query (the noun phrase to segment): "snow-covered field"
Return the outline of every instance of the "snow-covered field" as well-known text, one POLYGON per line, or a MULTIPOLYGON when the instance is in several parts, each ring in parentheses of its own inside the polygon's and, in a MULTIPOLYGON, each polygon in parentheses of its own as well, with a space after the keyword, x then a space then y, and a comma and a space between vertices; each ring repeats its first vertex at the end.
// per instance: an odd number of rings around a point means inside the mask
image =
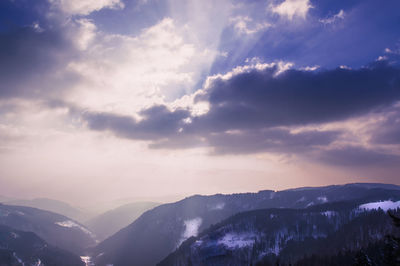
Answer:
POLYGON ((365 210, 375 210, 382 209, 383 211, 387 211, 391 209, 395 209, 400 208, 400 201, 394 202, 389 200, 387 201, 373 202, 365 204, 360 205, 359 208, 365 210))

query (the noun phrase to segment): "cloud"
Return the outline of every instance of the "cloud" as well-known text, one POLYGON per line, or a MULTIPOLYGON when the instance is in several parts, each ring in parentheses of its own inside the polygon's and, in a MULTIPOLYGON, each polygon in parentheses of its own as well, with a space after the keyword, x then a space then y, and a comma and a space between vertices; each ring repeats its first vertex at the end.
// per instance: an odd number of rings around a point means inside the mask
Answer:
POLYGON ((124 9, 124 3, 120 0, 49 0, 52 5, 60 9, 65 13, 71 15, 87 15, 95 11, 98 11, 105 8, 112 9, 124 9))
MULTIPOLYGON (((208 112, 195 116, 190 112, 190 108, 171 110, 164 106, 157 106, 144 110, 140 113, 142 120, 138 121, 130 117, 107 114, 88 114, 84 117, 90 128, 96 130, 106 130, 125 138, 148 140, 151 148, 180 149, 194 147, 210 147, 215 154, 240 154, 265 152, 287 154, 299 154, 312 157, 319 152, 324 153, 320 157, 329 162, 334 155, 346 149, 338 149, 336 143, 342 143, 346 129, 333 130, 322 127, 313 129, 310 125, 324 125, 337 121, 343 121, 360 116, 364 116, 373 111, 378 111, 383 107, 391 105, 400 99, 400 70, 384 64, 353 70, 339 68, 332 70, 310 71, 291 69, 281 72, 277 64, 258 65, 253 67, 236 69, 231 73, 210 78, 204 89, 196 93, 195 102, 206 102, 210 105, 208 112)), ((363 151, 369 154, 355 160, 366 160, 380 156, 393 158, 383 152, 375 152, 362 146, 358 149, 350 147, 351 154, 355 157, 363 151)))
POLYGON ((370 141, 375 144, 396 145, 400 145, 400 110, 399 106, 394 108, 391 108, 385 112, 383 119, 376 123, 374 127, 370 130, 371 136, 370 141))
POLYGON ((376 149, 367 148, 360 146, 345 146, 347 147, 336 148, 320 152, 317 158, 321 161, 329 164, 336 165, 352 167, 370 167, 378 165, 388 165, 397 166, 400 162, 400 156, 386 151, 380 151, 376 149))
POLYGON ((277 128, 267 129, 253 130, 246 130, 234 132, 222 132, 209 135, 207 139, 209 144, 213 149, 213 153, 220 154, 242 154, 264 152, 283 154, 292 154, 307 153, 319 146, 325 146, 329 145, 336 140, 341 133, 337 131, 306 130, 301 132, 292 132, 287 129, 277 128))
POLYGON ((324 19, 320 19, 319 21, 323 24, 325 25, 334 23, 339 20, 343 20, 345 16, 345 14, 343 10, 340 10, 338 13, 330 17, 328 17, 324 19))
POLYGON ((189 116, 189 112, 185 110, 180 110, 180 109, 172 111, 168 110, 165 106, 154 106, 139 113, 143 117, 140 121, 128 116, 121 116, 103 113, 85 113, 83 116, 87 123, 89 128, 93 130, 110 130, 118 136, 131 139, 152 140, 157 140, 174 136, 179 132, 179 130, 185 123, 184 119, 189 116))
POLYGON ((197 101, 209 101, 210 109, 206 115, 197 118, 198 128, 209 127, 219 130, 223 130, 280 126, 290 126, 337 121, 364 114, 381 106, 387 106, 400 99, 400 70, 383 64, 378 66, 353 70, 339 68, 327 71, 305 71, 289 69, 276 77, 277 68, 273 67, 262 70, 254 69, 248 72, 235 75, 226 80, 221 78, 215 79, 202 95, 197 96, 197 101))
POLYGON ((191 42, 188 37, 191 28, 187 26, 182 27, 169 17, 161 20, 156 24, 144 29, 137 36, 116 34, 109 34, 99 31, 90 19, 80 19, 76 22, 78 30, 74 40, 83 55, 69 64, 69 69, 83 77, 84 81, 73 88, 64 100, 77 103, 82 107, 94 111, 112 110, 117 113, 130 115, 142 109, 155 104, 162 104, 166 100, 180 98, 189 88, 194 87, 199 78, 211 63, 217 52, 200 45, 196 42, 191 42))
POLYGON ((55 70, 65 69, 72 58, 77 55, 74 43, 70 40, 70 33, 67 29, 55 24, 44 29, 38 26, 26 26, 16 27, 4 32, 0 32, 0 98, 11 98, 16 97, 29 98, 55 95, 79 79, 79 75, 68 71, 59 72, 55 70))
POLYGON ((237 16, 230 19, 231 24, 238 34, 242 34, 249 35, 262 31, 272 26, 270 23, 264 22, 259 23, 252 21, 254 20, 247 16, 237 16))
POLYGON ((272 7, 272 11, 275 13, 279 14, 280 16, 285 17, 290 20, 293 20, 294 17, 298 17, 304 19, 305 19, 309 9, 313 7, 310 3, 310 1, 308 0, 286 0, 281 3, 272 7))
POLYGON ((151 141, 150 148, 182 149, 196 147, 212 147, 213 154, 242 154, 262 152, 283 153, 294 153, 307 152, 318 146, 331 144, 342 133, 337 131, 329 131, 307 130, 300 132, 291 132, 291 130, 283 128, 236 130, 221 132, 211 132, 209 128, 201 131, 191 128, 191 123, 187 121, 190 116, 190 111, 181 109, 173 111, 168 110, 165 106, 156 106, 142 111, 143 118, 140 122, 131 117, 108 114, 104 114, 85 113, 83 116, 89 128, 93 130, 103 131, 107 130, 112 132, 117 136, 125 138, 151 141))

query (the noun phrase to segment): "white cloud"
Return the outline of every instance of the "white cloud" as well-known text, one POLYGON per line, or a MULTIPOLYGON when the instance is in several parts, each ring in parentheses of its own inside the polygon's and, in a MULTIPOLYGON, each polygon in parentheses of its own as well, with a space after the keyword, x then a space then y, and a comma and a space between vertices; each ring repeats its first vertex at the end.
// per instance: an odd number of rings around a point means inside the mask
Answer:
POLYGON ((35 32, 39 33, 44 32, 44 30, 40 25, 38 22, 34 22, 31 26, 35 32))
POLYGON ((242 34, 250 35, 264 30, 272 26, 268 22, 256 23, 250 17, 246 16, 237 16, 230 19, 230 22, 233 27, 236 31, 237 33, 242 34))
POLYGON ((325 25, 334 23, 339 20, 343 20, 345 16, 345 14, 343 10, 340 10, 338 13, 330 17, 324 19, 320 19, 319 21, 324 24, 325 24, 325 25))
POLYGON ((378 61, 383 61, 388 59, 388 57, 386 56, 380 56, 375 60, 378 61))
POLYGON ((352 68, 346 65, 340 65, 339 68, 342 69, 351 70, 352 68))
POLYGON ((83 78, 83 82, 74 87, 67 95, 68 102, 78 103, 80 107, 95 111, 106 111, 129 115, 133 115, 141 109, 156 104, 162 104, 167 100, 179 98, 190 89, 194 87, 202 72, 209 67, 217 52, 199 44, 188 41, 186 37, 191 28, 179 27, 171 18, 166 18, 155 25, 144 30, 137 36, 110 34, 99 32, 89 20, 78 20, 79 28, 75 41, 80 49, 85 49, 85 55, 69 65, 69 70, 80 74, 83 78))
POLYGON ((313 66, 308 66, 300 68, 300 70, 309 71, 314 71, 320 68, 320 67, 319 65, 315 65, 313 66))
POLYGON ((80 19, 76 21, 77 29, 77 31, 74 40, 77 47, 81 50, 86 50, 91 43, 94 39, 96 35, 96 27, 94 23, 90 20, 86 19, 80 19))
POLYGON ((387 48, 386 47, 384 51, 387 55, 388 54, 400 55, 400 48, 398 47, 394 49, 387 48))
POLYGON ((309 9, 313 7, 311 5, 309 0, 285 0, 285 1, 278 5, 274 6, 272 6, 272 10, 273 12, 278 14, 281 16, 285 17, 290 20, 293 20, 294 17, 299 17, 305 19, 309 9))
POLYGON ((71 15, 87 15, 94 11, 98 11, 104 8, 115 9, 124 9, 124 3, 120 0, 49 0, 52 4, 58 7, 65 13, 71 15))
MULTIPOLYGON (((275 75, 278 75, 290 69, 295 65, 291 62, 280 61, 268 63, 263 63, 259 58, 255 57, 256 58, 246 59, 246 65, 238 66, 234 68, 230 71, 224 74, 218 74, 208 77, 205 82, 204 89, 208 89, 215 80, 219 79, 226 80, 230 79, 234 76, 244 73, 248 73, 255 70, 261 71, 270 68, 276 67, 275 75)), ((196 92, 200 94, 200 91, 196 92)))

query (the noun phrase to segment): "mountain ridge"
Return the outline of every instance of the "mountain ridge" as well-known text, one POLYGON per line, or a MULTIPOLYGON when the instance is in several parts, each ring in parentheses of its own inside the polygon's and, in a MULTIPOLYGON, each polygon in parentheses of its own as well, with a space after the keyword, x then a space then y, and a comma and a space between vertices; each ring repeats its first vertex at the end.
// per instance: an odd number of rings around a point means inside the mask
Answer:
POLYGON ((227 195, 219 194, 208 196, 194 195, 174 203, 164 204, 142 214, 137 220, 97 245, 93 250, 93 255, 96 259, 96 265, 112 264, 117 265, 154 265, 159 262, 180 245, 186 239, 231 216, 237 213, 256 209, 275 208, 294 208, 299 209, 334 201, 342 201, 361 198, 367 195, 374 195, 378 198, 387 198, 389 194, 400 195, 399 189, 391 190, 380 188, 381 184, 363 185, 345 184, 347 185, 318 187, 311 190, 293 190, 273 191, 265 190, 255 193, 240 193, 227 195))

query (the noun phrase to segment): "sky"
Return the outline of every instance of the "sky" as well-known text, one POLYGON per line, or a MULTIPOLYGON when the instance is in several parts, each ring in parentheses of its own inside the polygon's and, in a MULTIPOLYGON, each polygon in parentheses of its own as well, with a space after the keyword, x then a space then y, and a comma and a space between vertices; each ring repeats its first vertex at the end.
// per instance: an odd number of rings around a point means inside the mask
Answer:
POLYGON ((357 182, 376 182, 400 184, 400 9, 399 0, 245 0, 20 0, 2 0, 0 4, 0 195, 18 198, 48 197, 82 205, 125 198, 152 199, 171 196, 182 197, 194 194, 230 193, 357 182))

